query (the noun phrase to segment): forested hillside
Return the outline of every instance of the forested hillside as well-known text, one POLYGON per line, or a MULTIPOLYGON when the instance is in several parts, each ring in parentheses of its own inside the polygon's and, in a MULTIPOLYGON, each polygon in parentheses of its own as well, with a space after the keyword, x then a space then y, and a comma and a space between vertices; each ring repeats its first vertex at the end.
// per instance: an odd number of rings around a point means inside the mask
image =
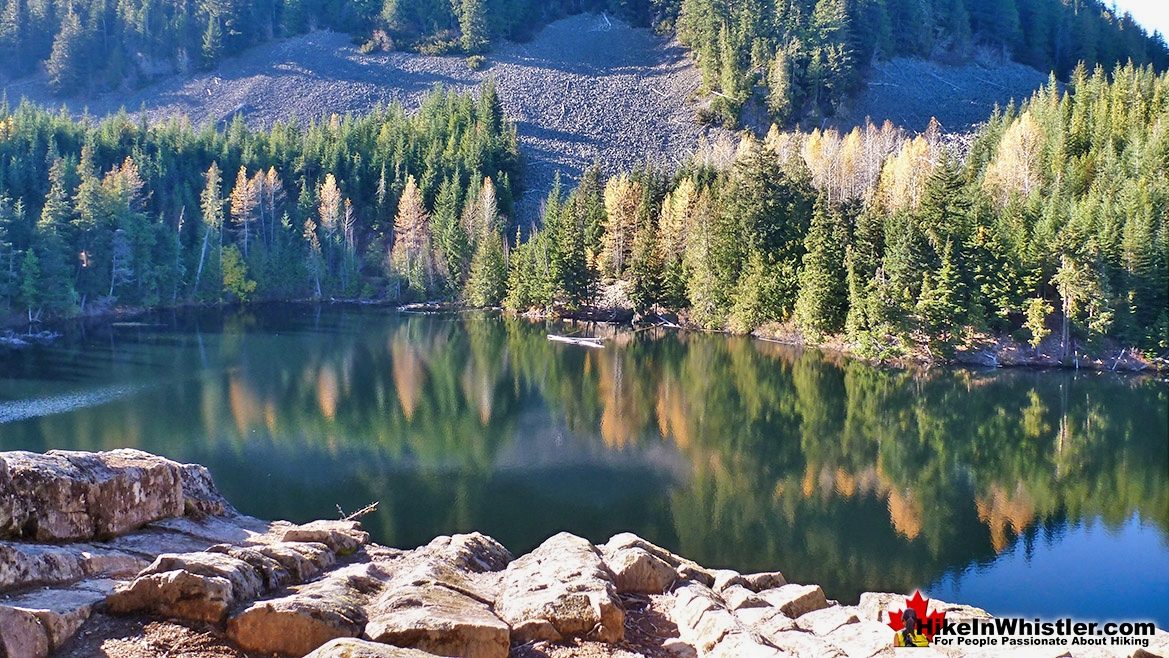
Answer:
POLYGON ((0 110, 0 303, 15 312, 66 314, 114 305, 343 296, 396 300, 459 299, 475 306, 506 305, 517 310, 578 309, 595 304, 602 290, 625 289, 636 309, 676 308, 701 327, 746 331, 781 323, 814 342, 839 336, 863 353, 890 357, 923 347, 942 355, 981 331, 1038 343, 1054 332, 1063 353, 1077 341, 1108 337, 1153 351, 1169 348, 1169 120, 1169 75, 1129 65, 1108 73, 1077 68, 1065 90, 1053 81, 1020 108, 1010 107, 992 116, 967 151, 949 148, 937 129, 912 137, 889 124, 839 132, 786 133, 775 129, 761 142, 747 136, 737 151, 706 147, 675 176, 646 170, 604 179, 592 169, 569 194, 557 184, 544 204, 541 228, 521 231, 507 220, 516 163, 515 132, 503 119, 493 88, 485 87, 479 100, 437 90, 411 118, 397 106, 360 118, 333 118, 306 126, 280 124, 267 132, 248 131, 239 120, 225 130, 193 129, 181 119, 150 127, 117 116, 94 125, 28 107, 0 110))
POLYGON ((730 162, 704 156, 671 179, 649 172, 611 178, 605 185, 589 178, 563 202, 555 191, 548 200, 543 229, 512 253, 508 305, 521 310, 560 303, 571 307, 587 303, 601 281, 625 281, 635 306, 687 309, 690 319, 701 326, 747 332, 771 323, 786 323, 813 342, 840 335, 864 354, 897 355, 920 345, 944 354, 977 331, 1012 333, 1037 345, 1054 330, 1065 355, 1075 340, 1111 336, 1153 351, 1169 348, 1169 230, 1164 211, 1169 203, 1169 75, 1127 65, 1114 72, 1075 70, 1066 93, 1053 81, 1021 108, 995 113, 962 162, 934 129, 913 138, 888 124, 849 132, 771 133, 761 144, 748 136, 730 162))
POLYGON ((122 305, 158 305, 178 302, 339 296, 402 297, 412 288, 430 291, 468 270, 470 262, 435 259, 435 252, 455 243, 469 255, 479 248, 503 255, 503 216, 509 212, 517 160, 515 131, 504 119, 494 89, 487 86, 478 98, 438 90, 412 115, 395 105, 360 117, 330 117, 310 125, 278 124, 266 132, 249 131, 239 119, 224 130, 194 128, 181 117, 152 127, 120 115, 94 124, 22 105, 14 110, 0 106, 0 306, 37 315, 65 315, 122 305), (433 223, 428 208, 437 208, 433 223))
POLYGON ((1169 51, 1160 35, 1149 36, 1126 15, 1117 16, 1101 0, 493 0, 259 0, 186 0, 165 3, 154 0, 0 0, 0 69, 13 78, 44 67, 51 87, 64 94, 131 86, 166 73, 212 68, 225 56, 264 41, 317 28, 328 28, 351 33, 364 49, 407 49, 430 53, 484 54, 499 38, 521 39, 553 19, 582 11, 603 11, 674 34, 693 51, 711 102, 704 112, 707 119, 735 124, 743 107, 751 104, 778 122, 830 116, 855 87, 874 58, 902 56, 930 57, 944 61, 965 61, 977 51, 999 54, 1065 78, 1079 61, 1108 68, 1131 59, 1137 66, 1152 64, 1160 71, 1169 66, 1169 51))

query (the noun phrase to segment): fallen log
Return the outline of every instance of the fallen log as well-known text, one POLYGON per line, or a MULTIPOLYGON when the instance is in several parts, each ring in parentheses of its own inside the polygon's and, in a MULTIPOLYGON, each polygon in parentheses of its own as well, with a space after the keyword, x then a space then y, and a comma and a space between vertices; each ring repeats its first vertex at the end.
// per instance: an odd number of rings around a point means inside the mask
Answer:
POLYGON ((561 335, 549 334, 547 337, 549 341, 558 342, 593 348, 604 348, 603 340, 599 338, 566 336, 561 335))

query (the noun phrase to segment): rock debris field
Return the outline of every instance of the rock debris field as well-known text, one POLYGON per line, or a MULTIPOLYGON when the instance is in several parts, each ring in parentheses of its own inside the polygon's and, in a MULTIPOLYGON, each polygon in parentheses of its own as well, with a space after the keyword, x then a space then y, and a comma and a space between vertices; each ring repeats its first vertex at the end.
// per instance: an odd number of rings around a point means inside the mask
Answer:
POLYGON ((524 187, 527 191, 517 210, 522 220, 532 218, 558 170, 570 181, 596 161, 608 172, 628 170, 647 163, 669 168, 688 158, 705 128, 695 121, 694 97, 701 80, 683 46, 605 15, 582 14, 550 24, 529 43, 499 43, 479 72, 470 70, 462 57, 423 56, 406 53, 360 54, 347 35, 321 31, 256 47, 226 60, 217 70, 191 77, 175 75, 131 93, 105 94, 82 100, 62 100, 49 94, 42 75, 5 86, 9 99, 24 97, 49 106, 66 103, 79 112, 83 102, 93 116, 105 116, 124 107, 133 112, 144 107, 152 120, 183 113, 197 123, 228 120, 238 112, 253 126, 266 126, 285 118, 313 119, 333 113, 358 113, 396 100, 412 110, 436 83, 455 89, 475 89, 490 78, 495 78, 506 114, 517 124, 525 163, 524 187))

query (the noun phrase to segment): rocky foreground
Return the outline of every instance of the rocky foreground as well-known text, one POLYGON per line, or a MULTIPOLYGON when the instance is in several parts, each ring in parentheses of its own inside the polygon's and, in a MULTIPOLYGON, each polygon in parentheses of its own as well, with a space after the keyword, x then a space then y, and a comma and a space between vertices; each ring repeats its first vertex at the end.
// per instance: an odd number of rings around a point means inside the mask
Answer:
MULTIPOLYGON (((129 449, 109 452, 0 452, 0 657, 101 656, 146 658, 168 656, 279 656, 425 658, 435 656, 478 658, 584 656, 863 658, 894 655, 885 611, 904 600, 897 594, 866 593, 854 607, 828 600, 818 585, 788 584, 780 572, 749 574, 705 568, 628 533, 599 545, 563 532, 518 559, 495 540, 477 533, 437 538, 427 545, 407 551, 373 544, 357 521, 267 522, 241 515, 217 493, 208 471, 129 449)), ((1169 635, 1161 631, 1148 649, 1033 650, 1028 656, 1169 656, 1169 635)), ((912 656, 1003 655, 1002 650, 979 653, 934 648, 914 650, 912 656)), ((988 616, 984 611, 967 606, 940 604, 954 617, 988 616)))

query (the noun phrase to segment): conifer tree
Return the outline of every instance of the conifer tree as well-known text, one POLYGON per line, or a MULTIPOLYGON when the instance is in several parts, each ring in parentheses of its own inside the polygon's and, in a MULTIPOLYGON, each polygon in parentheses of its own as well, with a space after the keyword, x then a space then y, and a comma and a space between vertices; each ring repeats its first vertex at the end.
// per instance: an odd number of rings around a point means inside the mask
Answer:
POLYGON ((795 306, 795 321, 803 330, 816 337, 837 332, 843 328, 848 296, 847 279, 845 269, 845 232, 838 212, 830 209, 826 198, 820 197, 817 201, 810 228, 805 239, 805 252, 799 278, 799 291, 795 306))

